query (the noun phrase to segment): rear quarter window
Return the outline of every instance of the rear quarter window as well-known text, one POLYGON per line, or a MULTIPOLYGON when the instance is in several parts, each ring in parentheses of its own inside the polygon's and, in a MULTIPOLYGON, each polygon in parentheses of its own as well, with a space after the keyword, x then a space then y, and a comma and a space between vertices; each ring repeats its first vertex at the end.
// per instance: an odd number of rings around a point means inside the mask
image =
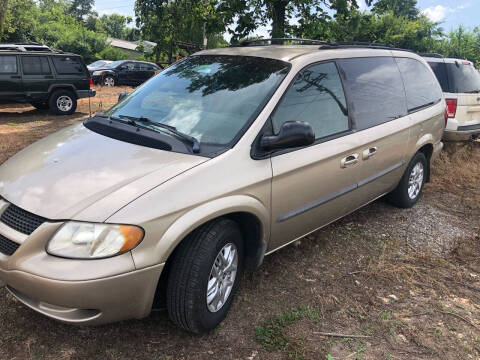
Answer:
POLYGON ((407 58, 396 58, 402 77, 404 82, 407 100, 407 108, 410 113, 421 109, 427 106, 432 105, 440 101, 442 97, 442 92, 437 79, 427 67, 421 62, 415 59, 407 58))
POLYGON ((85 67, 82 60, 78 57, 65 57, 52 57, 52 60, 55 67, 56 72, 61 75, 81 75, 85 74, 85 67))
POLYGON ((398 118, 407 115, 407 111, 404 86, 398 67, 395 61, 392 57, 374 57, 370 58, 358 58, 342 59, 338 61, 342 69, 346 91, 350 109, 350 113, 357 129, 361 130, 375 126, 398 118))
POLYGON ((448 63, 446 64, 448 71, 451 92, 456 93, 474 93, 480 91, 480 75, 476 68, 471 64, 463 64, 460 60, 455 63, 448 63))

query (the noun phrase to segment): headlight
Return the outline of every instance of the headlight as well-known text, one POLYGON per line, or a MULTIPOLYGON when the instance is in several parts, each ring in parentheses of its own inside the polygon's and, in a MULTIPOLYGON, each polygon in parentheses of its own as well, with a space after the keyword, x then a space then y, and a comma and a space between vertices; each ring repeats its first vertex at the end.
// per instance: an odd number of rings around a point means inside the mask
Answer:
POLYGON ((94 71, 92 74, 92 76, 99 76, 103 74, 105 72, 103 71, 94 71))
POLYGON ((48 242, 46 250, 49 254, 61 257, 83 259, 95 259, 109 257, 123 253, 132 249, 142 241, 144 234, 143 229, 137 226, 87 223, 77 222, 67 222, 56 232, 52 239, 48 242))

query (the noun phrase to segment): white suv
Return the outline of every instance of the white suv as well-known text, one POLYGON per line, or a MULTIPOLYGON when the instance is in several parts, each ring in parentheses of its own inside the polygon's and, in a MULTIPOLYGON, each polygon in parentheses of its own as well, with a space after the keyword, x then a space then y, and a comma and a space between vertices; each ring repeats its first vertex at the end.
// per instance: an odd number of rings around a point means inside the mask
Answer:
POLYGON ((475 139, 480 136, 480 75, 472 62, 466 60, 449 58, 445 58, 441 55, 435 54, 425 54, 424 57, 435 73, 443 90, 447 105, 448 115, 448 122, 444 133, 443 140, 460 141, 475 139))

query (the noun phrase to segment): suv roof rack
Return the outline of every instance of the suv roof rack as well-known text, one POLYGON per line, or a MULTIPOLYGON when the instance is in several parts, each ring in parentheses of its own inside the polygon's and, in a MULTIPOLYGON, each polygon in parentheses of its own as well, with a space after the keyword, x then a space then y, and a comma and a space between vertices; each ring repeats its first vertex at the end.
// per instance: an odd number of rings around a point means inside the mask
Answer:
POLYGON ((33 42, 26 42, 24 43, 0 43, 0 50, 20 51, 25 52, 35 51, 36 52, 40 51, 47 52, 54 52, 54 50, 50 49, 48 46, 41 44, 33 42))
POLYGON ((310 39, 292 38, 260 38, 262 39, 247 40, 235 45, 231 45, 231 47, 256 46, 269 45, 281 45, 287 42, 294 42, 305 45, 320 45, 320 49, 349 48, 367 48, 376 49, 399 50, 403 51, 414 52, 412 50, 397 48, 391 44, 384 44, 372 42, 336 42, 317 40, 310 39))
POLYGON ((417 54, 423 57, 427 57, 440 58, 445 58, 444 55, 437 53, 419 53, 417 54))

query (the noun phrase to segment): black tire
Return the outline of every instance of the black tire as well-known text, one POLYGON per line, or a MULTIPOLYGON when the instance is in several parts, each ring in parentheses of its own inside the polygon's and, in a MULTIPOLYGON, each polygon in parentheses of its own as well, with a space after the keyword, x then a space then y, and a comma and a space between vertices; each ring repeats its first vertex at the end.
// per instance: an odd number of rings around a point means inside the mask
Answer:
POLYGON ((401 208, 410 208, 415 205, 421 196, 424 184, 427 177, 428 171, 428 161, 423 153, 419 152, 412 159, 404 173, 400 182, 396 188, 392 192, 387 195, 387 199, 391 204, 401 208), (409 194, 409 182, 412 171, 418 163, 423 167, 423 179, 420 186, 418 194, 412 198, 409 194))
POLYGON ((196 333, 202 333, 213 329, 226 317, 243 272, 243 260, 244 248, 243 241, 239 227, 234 221, 221 218, 210 222, 197 229, 181 242, 174 254, 167 283, 167 309, 171 321, 185 330, 196 333), (210 311, 207 304, 207 288, 213 265, 220 251, 229 243, 235 244, 237 250, 238 260, 237 271, 230 294, 220 309, 215 312, 210 311))
POLYGON ((102 81, 102 85, 107 86, 109 86, 114 87, 116 84, 115 78, 112 76, 108 75, 104 77, 102 81))
POLYGON ((76 109, 77 105, 77 100, 75 94, 71 90, 65 89, 61 89, 54 91, 51 95, 49 99, 49 106, 50 110, 53 114, 60 115, 69 115, 74 113, 76 109), (67 101, 71 101, 71 106, 66 107, 62 107, 62 106, 58 101, 63 98, 67 101))
POLYGON ((37 109, 41 110, 45 110, 49 109, 49 105, 48 102, 32 102, 31 105, 37 109))

